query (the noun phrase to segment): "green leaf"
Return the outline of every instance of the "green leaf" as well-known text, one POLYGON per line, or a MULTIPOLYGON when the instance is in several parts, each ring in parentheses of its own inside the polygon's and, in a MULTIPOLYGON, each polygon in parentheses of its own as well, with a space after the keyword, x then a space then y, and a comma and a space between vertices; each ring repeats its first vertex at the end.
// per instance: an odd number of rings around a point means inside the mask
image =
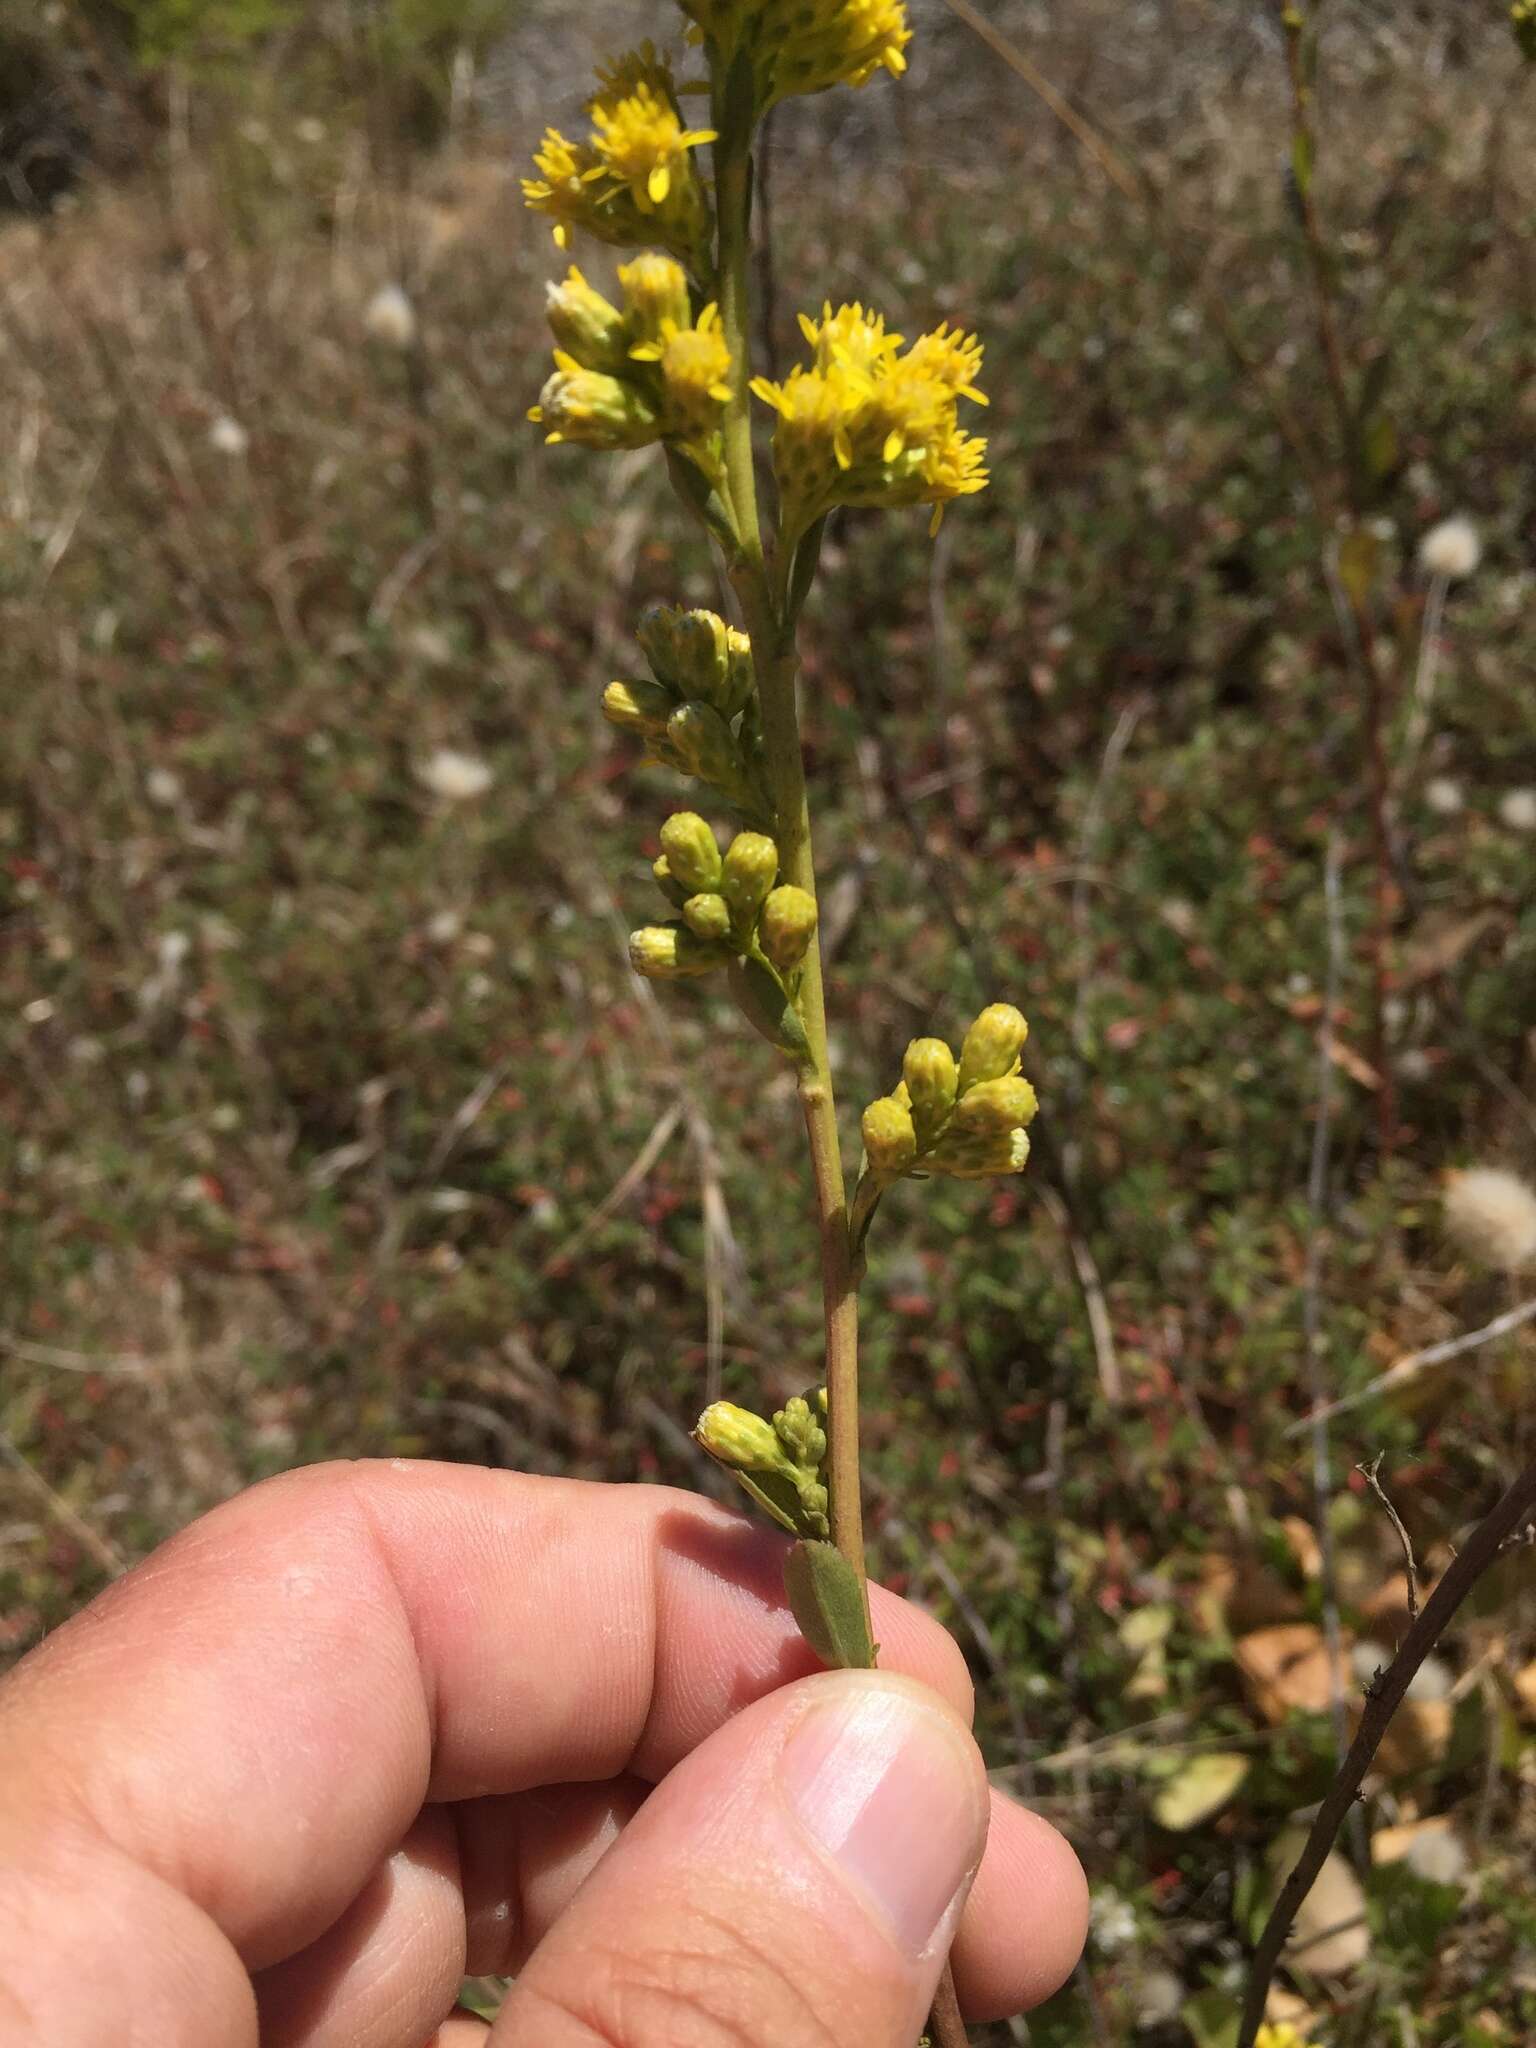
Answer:
POLYGON ((734 1469, 732 1475, 762 1510, 792 1534, 798 1535, 800 1526, 796 1518, 799 1507, 798 1494, 790 1481, 777 1474, 748 1474, 734 1469))
POLYGON ((1231 1995, 1213 1987, 1197 1993, 1184 2003, 1180 2016, 1198 2048, 1235 2048, 1238 2030, 1239 2014, 1231 1995))
POLYGON ((1399 451, 1398 437, 1392 418, 1384 411, 1378 411, 1366 421, 1362 435, 1362 456, 1368 475, 1377 480, 1385 478, 1396 467, 1399 451))
POLYGON ((1343 539, 1338 552, 1338 576, 1352 602, 1362 606, 1369 597, 1376 579, 1381 550, 1378 536, 1367 528, 1355 528, 1343 539))
POLYGON ((729 971, 730 986, 738 1005, 755 1030, 789 1058, 801 1060, 809 1050, 804 1029, 798 1012, 778 976, 765 961, 748 957, 733 962, 729 971))
POLYGON ((824 1663, 833 1668, 865 1669, 874 1667, 875 1657, 862 1585, 851 1565, 830 1542, 798 1541, 785 1563, 784 1578, 789 1604, 802 1633, 824 1663))

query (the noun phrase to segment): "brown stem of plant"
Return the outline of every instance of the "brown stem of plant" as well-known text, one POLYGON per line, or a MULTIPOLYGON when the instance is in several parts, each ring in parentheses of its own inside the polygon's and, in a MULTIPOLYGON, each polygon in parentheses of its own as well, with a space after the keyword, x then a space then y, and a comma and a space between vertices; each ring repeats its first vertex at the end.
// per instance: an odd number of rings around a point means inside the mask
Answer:
POLYGON ((1371 1683, 1357 1733, 1319 1809, 1299 1859, 1282 1888, 1255 1948, 1235 2048, 1251 2048, 1263 2017, 1270 1985, 1298 1908, 1311 1889, 1356 1798, 1379 1745, 1412 1680, 1478 1579, 1495 1562, 1508 1539, 1536 1512, 1536 1465, 1535 1461, 1522 1472, 1468 1538, 1410 1628, 1390 1666, 1371 1683))
POLYGON ((1391 979, 1391 952, 1395 891, 1392 877, 1390 769, 1386 741, 1386 695, 1367 598, 1350 593, 1364 687, 1363 714, 1373 862, 1373 913, 1370 938, 1373 991, 1371 1018, 1371 1063, 1379 1079, 1376 1097, 1379 1153, 1382 1159, 1390 1158, 1396 1141, 1396 1092, 1388 1042, 1387 1013, 1391 979))
POLYGON ((968 2048, 968 2038, 959 2005, 951 1963, 947 1959, 929 2016, 929 2032, 934 2048, 968 2048))

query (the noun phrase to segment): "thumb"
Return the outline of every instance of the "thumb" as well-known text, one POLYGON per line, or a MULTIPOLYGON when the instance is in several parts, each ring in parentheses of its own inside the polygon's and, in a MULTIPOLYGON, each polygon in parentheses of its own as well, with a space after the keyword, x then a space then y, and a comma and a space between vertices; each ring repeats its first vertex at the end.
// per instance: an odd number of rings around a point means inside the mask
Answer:
POLYGON ((663 1781, 532 1956, 504 2006, 492 2036, 497 2048, 832 2048, 914 2048, 985 1839, 989 1798, 982 1760, 966 1726, 935 1694, 892 1673, 848 1671, 807 1679, 764 1698, 716 1732, 663 1781))

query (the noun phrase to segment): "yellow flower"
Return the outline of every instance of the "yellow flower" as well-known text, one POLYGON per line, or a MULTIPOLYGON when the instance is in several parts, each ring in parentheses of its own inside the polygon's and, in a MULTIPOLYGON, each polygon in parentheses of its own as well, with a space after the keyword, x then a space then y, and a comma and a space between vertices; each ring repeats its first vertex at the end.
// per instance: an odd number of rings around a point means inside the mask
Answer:
POLYGON ((589 284, 579 269, 573 264, 563 282, 546 284, 546 317, 557 343, 584 368, 612 372, 624 368, 628 339, 624 315, 589 284))
POLYGON ((683 326, 670 316, 663 317, 659 337, 636 344, 629 353, 636 362, 656 364, 662 388, 665 437, 679 442, 706 474, 716 479, 722 469, 717 445, 722 413, 731 396, 730 375, 733 361, 721 327, 718 307, 712 303, 704 307, 692 326, 683 326))
POLYGON ((551 128, 535 157, 536 178, 523 180, 524 203, 552 218, 556 243, 565 248, 575 226, 619 247, 661 242, 701 274, 708 262, 711 212, 689 152, 714 139, 713 131, 684 126, 670 69, 647 43, 598 70, 599 89, 587 103, 593 129, 585 142, 575 143, 551 128))
POLYGON ((692 175, 685 152, 715 140, 714 131, 684 128, 674 105, 647 83, 640 83, 631 93, 612 100, 600 98, 593 102, 594 147, 605 171, 627 190, 642 213, 664 205, 675 179, 692 175))
POLYGON ((664 323, 669 320, 676 326, 686 325, 689 318, 689 298, 686 275, 674 259, 650 250, 617 269, 618 281, 623 295, 628 332, 631 344, 660 339, 664 323))
POLYGON ((791 540, 834 505, 893 506, 927 502, 935 507, 935 525, 945 502, 985 487, 985 442, 962 431, 956 422, 959 397, 986 403, 975 382, 983 352, 977 339, 943 324, 902 352, 902 337, 888 332, 881 317, 856 304, 824 309, 820 323, 803 317, 800 325, 814 352, 814 367, 794 369, 781 385, 754 379, 752 391, 779 412, 773 446, 784 527, 791 540))
POLYGON ((591 150, 571 142, 556 129, 549 128, 533 159, 539 178, 521 180, 525 206, 552 217, 554 241, 561 249, 569 248, 571 226, 588 224, 597 203, 590 184, 603 173, 591 150))
POLYGON ((1307 2042, 1300 2031, 1290 2022, 1267 2022, 1260 2026, 1255 2037, 1254 2048, 1317 2048, 1317 2044, 1307 2042))
POLYGON ((898 77, 906 68, 904 51, 911 38, 903 0, 765 0, 681 0, 685 11, 696 24, 700 38, 713 46, 717 62, 725 67, 744 46, 752 53, 756 97, 761 110, 790 95, 817 92, 841 83, 861 87, 881 68, 898 77))

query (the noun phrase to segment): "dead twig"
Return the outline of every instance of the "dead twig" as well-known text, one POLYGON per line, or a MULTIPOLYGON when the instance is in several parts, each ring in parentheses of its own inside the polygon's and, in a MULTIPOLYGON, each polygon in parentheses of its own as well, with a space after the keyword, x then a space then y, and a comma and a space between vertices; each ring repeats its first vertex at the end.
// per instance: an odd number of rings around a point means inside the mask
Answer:
POLYGON ((1416 1621, 1419 1613, 1416 1561, 1410 1537, 1395 1506, 1381 1484, 1378 1476, 1383 1454, 1379 1452, 1369 1465, 1358 1463, 1355 1468, 1363 1476, 1383 1507, 1395 1531, 1402 1549, 1405 1563, 1407 1603, 1410 1621, 1416 1621))
POLYGON ((0 1431, 0 1458, 45 1505, 52 1516, 88 1553, 106 1574, 114 1578, 121 1577, 128 1568, 127 1562, 112 1544, 97 1531, 52 1486, 34 1467, 6 1433, 0 1431))
POLYGON ((1391 1721, 1413 1678, 1480 1577, 1500 1556, 1508 1538, 1522 1528, 1536 1510, 1536 1464, 1528 1465, 1473 1531, 1429 1597, 1389 1666, 1368 1687, 1358 1731, 1317 1813, 1299 1859, 1285 1881, 1256 1946, 1248 1979, 1235 2048, 1252 2048, 1264 2013, 1270 1985, 1299 1906, 1312 1888, 1348 1814, 1354 1809, 1361 1785, 1391 1721))
POLYGON ((1321 1411, 1288 1427, 1286 1437, 1299 1435, 1318 1420, 1329 1420, 1409 1381, 1425 1369, 1447 1361, 1512 1332, 1536 1316, 1536 1297, 1512 1307, 1482 1327, 1452 1339, 1447 1339, 1400 1357, 1368 1386, 1331 1403, 1321 1411))

